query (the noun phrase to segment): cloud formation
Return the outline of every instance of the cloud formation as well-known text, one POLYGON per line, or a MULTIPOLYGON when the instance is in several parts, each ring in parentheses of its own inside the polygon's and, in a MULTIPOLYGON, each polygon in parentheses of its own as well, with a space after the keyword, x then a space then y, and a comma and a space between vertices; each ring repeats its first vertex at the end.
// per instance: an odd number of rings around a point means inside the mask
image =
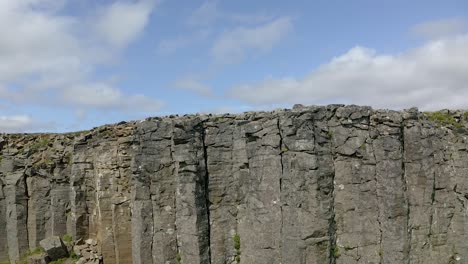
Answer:
POLYGON ((53 124, 42 124, 35 121, 28 115, 16 115, 6 116, 2 115, 4 116, 0 116, 0 131, 8 133, 11 132, 23 132, 32 129, 48 129, 53 128, 53 124))
POLYGON ((69 89, 65 90, 62 97, 63 103, 76 106, 82 108, 84 107, 94 109, 104 109, 116 111, 129 111, 129 110, 138 112, 153 111, 157 111, 162 106, 162 102, 152 99, 140 94, 135 94, 131 95, 125 94, 122 91, 104 83, 91 83, 72 87, 69 89))
POLYGON ((165 39, 159 42, 157 49, 157 52, 162 55, 168 55, 172 54, 176 51, 194 44, 201 41, 206 40, 210 36, 211 32, 210 30, 200 30, 193 33, 179 36, 173 38, 165 39))
MULTIPOLYGON (((157 4, 157 0, 114 1, 106 5, 99 5, 98 11, 90 15, 73 15, 63 12, 70 0, 1 0, 0 8, 0 101, 13 102, 19 104, 70 107, 62 103, 63 98, 71 99, 70 94, 80 95, 73 98, 71 106, 81 107, 86 106, 96 110, 119 110, 131 112, 160 107, 160 102, 140 94, 127 94, 104 79, 96 80, 94 74, 97 66, 110 63, 124 49, 139 37, 148 23, 149 17, 157 4), (86 97, 81 95, 90 94, 91 91, 109 92, 101 94, 97 93, 86 97), (109 95, 113 95, 112 107, 109 107, 109 95), (95 87, 107 87, 100 90, 95 87), (147 105, 154 103, 151 108, 147 105), (142 102, 146 104, 137 105, 142 102)), ((27 124, 26 119, 4 119, 16 124, 27 124)))
POLYGON ((193 77, 193 76, 189 76, 176 81, 175 81, 173 85, 175 89, 180 89, 190 91, 204 97, 211 97, 213 96, 213 92, 211 88, 207 85, 206 85, 196 78, 193 77))
POLYGON ((293 27, 291 19, 288 17, 281 17, 259 26, 247 28, 248 27, 238 27, 232 30, 224 32, 215 42, 212 48, 212 54, 216 61, 224 63, 231 63, 238 62, 244 58, 246 54, 252 51, 257 52, 266 52, 271 50, 276 45, 291 31, 293 27))
POLYGON ((266 22, 272 19, 271 15, 262 14, 264 13, 249 14, 245 14, 229 12, 224 11, 219 8, 219 1, 215 0, 207 0, 202 3, 199 7, 194 10, 187 20, 187 25, 195 27, 204 27, 211 26, 215 23, 220 21, 224 21, 238 23, 261 23, 266 22))
POLYGON ((116 2, 103 9, 102 13, 97 19, 96 24, 97 32, 104 37, 106 41, 112 45, 118 47, 124 47, 126 46, 140 35, 148 22, 151 13, 157 2, 152 0, 142 0, 137 2, 116 2))
POLYGON ((252 104, 273 104, 278 103, 293 104, 297 103, 310 104, 318 104, 339 103, 369 105, 376 107, 398 109, 416 106, 424 110, 431 110, 445 108, 467 108, 468 104, 468 41, 468 35, 460 35, 431 41, 424 45, 400 54, 378 54, 375 50, 358 46, 313 70, 302 78, 289 77, 279 78, 269 78, 257 83, 239 85, 231 88, 228 93, 230 97, 252 104))
POLYGON ((450 18, 448 19, 443 19, 421 23, 416 25, 412 27, 411 32, 417 36, 428 39, 436 39, 455 35, 465 33, 467 29, 467 24, 465 20, 461 18, 450 18))

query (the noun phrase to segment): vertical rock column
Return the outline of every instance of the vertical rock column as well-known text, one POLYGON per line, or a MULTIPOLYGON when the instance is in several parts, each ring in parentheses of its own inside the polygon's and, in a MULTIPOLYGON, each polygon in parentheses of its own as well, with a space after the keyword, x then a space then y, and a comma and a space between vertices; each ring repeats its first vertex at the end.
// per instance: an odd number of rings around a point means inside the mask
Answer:
POLYGON ((113 183, 112 187, 113 195, 111 207, 112 215, 112 222, 114 246, 114 251, 117 264, 131 263, 132 259, 131 212, 130 204, 131 202, 131 181, 132 173, 131 164, 134 153, 132 148, 134 141, 134 135, 129 133, 134 129, 131 127, 126 129, 124 128, 116 132, 117 138, 117 151, 116 156, 117 167, 114 173, 113 183))
POLYGON ((334 263, 380 263, 380 248, 381 236, 378 206, 379 201, 376 189, 377 182, 376 173, 376 163, 374 154, 373 139, 370 134, 370 121, 371 109, 352 106, 345 106, 333 110, 333 117, 328 121, 329 128, 328 135, 333 144, 335 176, 334 181, 334 202, 336 242, 331 252, 334 263))
POLYGON ((408 225, 408 205, 405 192, 407 187, 404 177, 403 149, 404 145, 403 128, 403 118, 402 113, 395 111, 391 111, 377 110, 371 117, 371 124, 373 128, 371 131, 373 138, 373 146, 376 163, 377 196, 379 212, 379 221, 381 233, 380 246, 381 263, 385 264, 406 262, 408 258, 408 235, 407 231, 408 225))
POLYGON ((466 132, 463 134, 456 133, 448 138, 451 148, 444 148, 444 153, 443 158, 444 164, 443 168, 437 176, 434 199, 436 203, 437 215, 433 222, 434 226, 432 229, 435 235, 433 241, 433 250, 439 252, 442 257, 439 263, 448 262, 463 263, 468 261, 468 163, 468 138, 466 132))
POLYGON ((281 139, 278 124, 278 117, 274 116, 270 113, 254 113, 249 117, 249 121, 240 125, 240 129, 244 132, 246 156, 248 161, 249 175, 244 181, 245 194, 244 203, 239 204, 238 221, 238 231, 241 243, 241 263, 273 264, 282 262, 281 257, 281 228, 282 224, 281 207, 281 179, 282 173, 281 154, 281 139))
POLYGON ((5 185, 4 184, 4 176, 0 171, 0 261, 4 261, 8 260, 8 253, 7 238, 6 209, 6 199, 5 194, 3 189, 5 185))
MULTIPOLYGON (((119 174, 117 160, 117 138, 115 137, 113 129, 101 131, 109 135, 106 140, 100 140, 93 146, 94 168, 94 173, 96 202, 94 207, 92 220, 95 224, 96 232, 96 237, 100 246, 102 255, 105 263, 118 263, 119 254, 116 248, 118 241, 115 240, 115 227, 117 226, 114 220, 114 195, 126 195, 123 193, 116 193, 117 185, 117 175, 119 174)), ((122 225, 126 225, 123 221, 122 225)))
POLYGON ((92 213, 90 222, 91 234, 97 239, 104 262, 112 264, 127 263, 131 262, 132 256, 131 223, 130 201, 131 199, 131 182, 132 174, 130 166, 132 159, 133 151, 131 147, 133 143, 133 124, 124 123, 113 126, 104 127, 98 130, 93 136, 94 140, 88 145, 93 164, 93 170, 90 170, 86 177, 91 176, 88 180, 88 188, 93 191, 91 197, 95 199, 89 208, 92 213))
POLYGON ((237 121, 234 116, 224 115, 226 116, 213 118, 205 122, 205 142, 207 157, 207 167, 209 174, 209 181, 208 192, 210 204, 209 208, 210 214, 210 235, 211 263, 215 264, 234 263, 237 256, 237 251, 235 247, 234 238, 237 233, 237 211, 239 187, 242 181, 239 177, 239 173, 246 160, 245 154, 244 159, 239 161, 234 152, 235 142, 241 139, 240 133, 236 133, 237 121))
POLYGON ((209 219, 207 190, 208 182, 208 174, 206 168, 205 158, 204 131, 201 120, 197 117, 193 118, 183 118, 174 120, 173 144, 173 158, 175 162, 175 172, 177 185, 176 198, 176 218, 177 240, 182 263, 192 264, 206 264, 210 263, 210 226, 209 219))
POLYGON ((332 218, 332 210, 333 202, 332 198, 333 184, 333 162, 331 152, 331 142, 327 134, 326 118, 327 111, 298 111, 282 113, 279 117, 279 124, 281 139, 281 151, 282 175, 280 179, 281 198, 280 202, 282 215, 281 238, 281 263, 311 264, 330 263, 330 246, 332 238, 330 236, 330 222, 332 218))
POLYGON ((405 167, 405 177, 407 184, 407 194, 409 206, 408 215, 408 226, 410 247, 409 260, 412 263, 431 263, 432 256, 429 251, 430 243, 431 224, 433 215, 433 206, 435 179, 435 162, 434 160, 436 149, 435 143, 437 130, 432 127, 425 127, 419 123, 408 122, 405 127, 404 131, 405 167))
POLYGON ((48 225, 47 236, 58 236, 62 237, 63 235, 67 234, 67 220, 69 216, 70 209, 69 204, 70 206, 70 176, 71 168, 64 164, 58 164, 53 170, 52 175, 50 175, 51 186, 50 197, 50 217, 48 225))
MULTIPOLYGON (((146 169, 146 163, 141 163, 146 156, 137 154, 136 159, 138 162, 135 164, 132 182, 132 217, 131 221, 132 225, 132 258, 133 264, 149 264, 153 263, 152 251, 153 247, 153 236, 154 232, 153 221, 153 212, 150 191, 150 187, 151 181, 149 176, 147 173, 143 173, 146 169)), ((140 135, 137 136, 136 140, 139 140, 140 135)), ((142 144, 141 140, 139 143, 142 144)))
POLYGON ((173 149, 172 133, 173 129, 172 120, 150 119, 137 125, 136 134, 136 147, 134 184, 134 196, 136 200, 132 201, 133 206, 133 217, 132 221, 133 230, 137 232, 133 234, 134 255, 133 263, 164 263, 177 264, 177 252, 176 221, 176 179, 174 169, 174 162, 172 158, 172 147, 173 149), (152 258, 145 260, 140 256, 147 253, 140 250, 141 246, 144 246, 146 250, 152 253, 152 258), (143 223, 142 219, 149 221, 146 225, 143 223), (147 232, 149 230, 154 230, 150 236, 147 232), (152 215, 152 219, 147 218, 152 215), (140 192, 141 196, 136 192, 140 192), (148 190, 146 186, 150 187, 148 190))
POLYGON ((19 160, 13 157, 3 157, 1 165, 1 169, 4 174, 4 183, 6 184, 3 189, 6 205, 6 217, 7 243, 8 251, 10 260, 17 261, 28 252, 29 248, 28 239, 27 221, 28 211, 28 201, 25 176, 24 173, 24 164, 22 160, 19 160))
POLYGON ((436 126, 424 120, 415 120, 408 121, 405 127, 405 157, 406 179, 408 184, 409 218, 409 228, 410 250, 409 259, 411 263, 464 263, 468 258, 468 246, 463 241, 467 241, 467 224, 466 226, 468 187, 466 179, 467 168, 466 161, 468 157, 466 137, 456 131, 440 125, 436 126))
POLYGON ((92 171, 93 167, 91 156, 87 151, 87 143, 84 137, 75 143, 73 152, 70 156, 71 169, 70 182, 70 215, 67 228, 69 235, 70 233, 74 239, 87 239, 89 236, 89 215, 86 200, 87 190, 85 182, 86 175, 92 171))
POLYGON ((43 176, 35 175, 27 178, 27 188, 29 197, 30 197, 28 205, 28 221, 29 249, 33 250, 39 246, 39 242, 46 237, 46 231, 47 222, 49 221, 50 197, 49 195, 51 186, 49 180, 43 176))

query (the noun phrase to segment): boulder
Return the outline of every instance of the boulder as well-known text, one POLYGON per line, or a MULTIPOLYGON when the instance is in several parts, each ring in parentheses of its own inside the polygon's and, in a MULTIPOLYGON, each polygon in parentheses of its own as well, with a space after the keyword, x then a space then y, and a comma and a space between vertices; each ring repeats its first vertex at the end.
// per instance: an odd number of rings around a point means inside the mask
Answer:
POLYGON ((46 252, 51 260, 56 260, 61 258, 65 258, 69 256, 69 254, 65 245, 61 239, 61 238, 57 236, 53 236, 42 240, 40 241, 40 245, 46 252))

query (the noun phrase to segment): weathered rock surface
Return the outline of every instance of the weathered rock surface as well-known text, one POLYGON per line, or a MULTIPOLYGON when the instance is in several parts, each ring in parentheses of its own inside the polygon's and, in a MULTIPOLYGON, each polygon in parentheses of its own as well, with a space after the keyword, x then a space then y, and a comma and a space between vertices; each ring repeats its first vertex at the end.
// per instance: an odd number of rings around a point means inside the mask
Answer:
POLYGON ((83 245, 76 245, 73 252, 81 258, 80 263, 157 264, 242 263, 246 264, 397 263, 468 263, 468 134, 464 126, 468 124, 468 114, 459 111, 425 114, 413 109, 403 111, 375 110, 368 107, 331 105, 322 107, 297 106, 290 110, 212 116, 208 115, 175 116, 102 126, 89 131, 65 134, 3 134, 0 139, 0 261, 17 261, 39 246, 39 241, 52 236, 71 236, 75 240, 83 239, 83 245))
POLYGON ((98 264, 102 263, 103 256, 99 254, 99 253, 97 241, 93 239, 88 239, 82 244, 78 244, 73 246, 73 251, 75 255, 76 263, 77 264, 98 264))
POLYGON ((53 237, 46 238, 40 241, 40 247, 44 249, 48 256, 52 261, 67 257, 69 256, 68 251, 65 245, 61 239, 57 236, 51 236, 53 237))

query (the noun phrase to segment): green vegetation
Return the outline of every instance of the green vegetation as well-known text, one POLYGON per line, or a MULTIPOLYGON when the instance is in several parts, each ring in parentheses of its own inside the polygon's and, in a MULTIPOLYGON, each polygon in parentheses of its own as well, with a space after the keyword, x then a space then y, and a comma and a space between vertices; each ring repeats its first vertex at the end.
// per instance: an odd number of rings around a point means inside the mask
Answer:
POLYGON ((33 153, 37 152, 40 149, 48 146, 50 142, 50 140, 49 138, 45 136, 40 139, 32 144, 30 148, 30 152, 33 153))
POLYGON ((63 158, 63 162, 69 165, 71 165, 73 160, 73 156, 71 152, 69 152, 65 154, 63 158))
POLYGON ((226 120, 227 119, 221 116, 217 116, 212 118, 213 122, 218 123, 225 122, 226 120))
POLYGON ((366 143, 364 143, 359 147, 361 151, 366 151, 367 147, 366 143))
POLYGON ((43 158, 34 164, 33 163, 32 167, 37 169, 42 168, 47 169, 45 168, 49 168, 55 163, 48 157, 43 157, 43 158))
POLYGON ((68 258, 62 258, 54 261, 48 263, 51 264, 61 264, 65 263, 66 260, 67 262, 68 258))
POLYGON ((340 257, 341 255, 340 251, 339 250, 338 246, 335 246, 333 251, 333 255, 335 259, 340 257))
POLYGON ((38 247, 28 253, 28 256, 31 256, 41 254, 45 252, 45 251, 42 247, 38 247))
POLYGON ((64 234, 66 235, 63 235, 62 239, 64 242, 71 243, 73 241, 73 237, 69 234, 64 234))
POLYGON ((428 119, 433 121, 437 123, 438 125, 442 126, 446 126, 451 125, 456 128, 463 128, 463 125, 457 122, 457 121, 453 116, 448 113, 443 113, 442 111, 439 111, 435 112, 424 112, 424 113, 428 118, 428 119))
MULTIPOLYGON (((27 255, 22 258, 15 263, 18 264, 27 264, 28 262, 28 257, 32 256, 39 255, 45 252, 43 248, 42 247, 38 247, 33 250, 28 252, 27 255)), ((9 264, 11 262, 0 262, 0 264, 8 263, 9 264)))
POLYGON ((106 129, 99 132, 99 134, 103 137, 111 137, 113 135, 113 131, 110 129, 106 129))
POLYGON ((344 246, 345 251, 348 251, 354 249, 352 247, 348 246, 344 246))
POLYGON ((328 138, 332 139, 333 137, 333 132, 332 131, 328 131, 327 134, 328 138))
POLYGON ((181 264, 181 257, 180 253, 177 253, 176 260, 177 260, 177 264, 181 264))
POLYGON ((78 260, 80 257, 77 255, 76 254, 73 250, 70 252, 70 259, 78 260))
POLYGON ((11 263, 10 260, 6 260, 4 261, 0 261, 0 264, 10 264, 11 263))
POLYGON ((238 233, 236 233, 233 238, 234 243, 234 247, 236 251, 236 255, 235 259, 238 264, 240 261, 241 252, 240 249, 241 246, 240 241, 240 237, 238 233))

